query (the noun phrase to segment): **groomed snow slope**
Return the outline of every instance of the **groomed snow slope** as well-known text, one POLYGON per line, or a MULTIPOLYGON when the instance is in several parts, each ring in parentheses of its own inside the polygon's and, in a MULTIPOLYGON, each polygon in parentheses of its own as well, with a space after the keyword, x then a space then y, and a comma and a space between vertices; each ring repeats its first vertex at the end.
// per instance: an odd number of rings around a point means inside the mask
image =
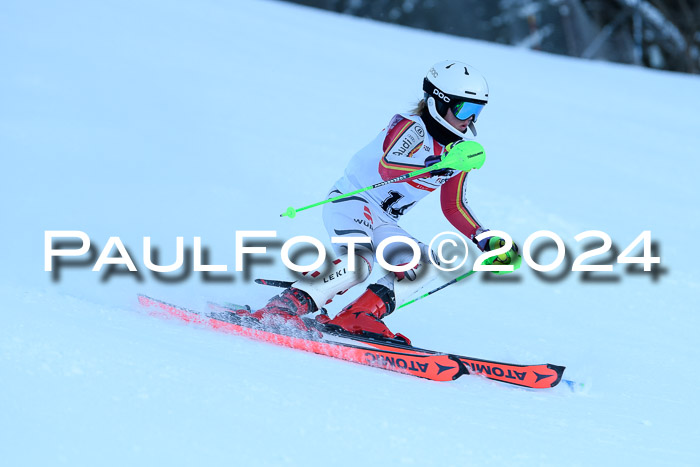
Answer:
MULTIPOLYGON (((697 77, 567 58, 381 24, 277 2, 100 2, 40 3, 11 1, 0 4, 0 124, 2 240, 0 244, 0 455, 3 465, 331 465, 536 465, 698 465, 698 290, 695 245, 699 233, 697 171, 699 84, 697 77), (651 230, 665 271, 658 280, 614 266, 613 281, 582 281, 581 273, 561 274, 561 280, 544 281, 527 268, 500 280, 478 275, 392 315, 386 322, 421 346, 502 361, 565 364, 568 378, 587 383, 585 392, 524 390, 469 377, 444 385, 151 318, 136 307, 136 292, 199 308, 209 299, 261 304, 275 290, 252 284, 252 277, 290 278, 273 247, 268 261, 252 264, 248 274, 234 272, 236 230, 276 230, 280 241, 302 234, 325 238, 318 207, 290 220, 277 217, 289 204, 299 206, 322 199, 353 153, 374 137, 396 112, 409 110, 420 97, 421 78, 432 63, 447 58, 461 59, 478 67, 488 77, 492 97, 479 122, 480 141, 488 152, 485 166, 470 176, 470 204, 485 226, 508 231, 520 244, 535 230, 552 230, 563 238, 573 258, 583 251, 573 236, 590 229, 607 231, 620 252, 643 230, 651 230), (111 235, 121 237, 142 275, 91 273, 92 263, 61 269, 59 279, 44 271, 44 230, 83 230, 100 252, 111 235), (175 237, 202 237, 211 264, 228 264, 228 281, 205 281, 199 272, 167 284, 143 268, 142 239, 147 235, 160 250, 163 265, 174 260, 175 237)), ((437 194, 409 213, 401 225, 422 240, 451 227, 440 213, 437 194)), ((338 300, 333 312, 360 292, 359 288, 338 300)))

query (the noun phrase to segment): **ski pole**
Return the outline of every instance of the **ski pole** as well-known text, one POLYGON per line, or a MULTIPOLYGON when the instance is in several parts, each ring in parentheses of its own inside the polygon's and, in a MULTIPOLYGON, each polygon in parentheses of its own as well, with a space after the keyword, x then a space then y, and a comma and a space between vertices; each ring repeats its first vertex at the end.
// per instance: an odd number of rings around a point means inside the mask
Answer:
MULTIPOLYGON (((396 309, 398 309, 413 303, 430 295, 443 289, 448 286, 456 283, 477 272, 476 270, 472 270, 436 288, 420 296, 401 305, 396 309)), ((522 260, 519 254, 513 265, 515 270, 519 269, 522 260)), ((495 257, 490 257, 485 260, 482 264, 487 265, 493 264, 495 257)), ((510 273, 514 271, 491 271, 492 273, 500 275, 510 273)))
POLYGON ((460 281, 473 274, 478 271, 472 270, 434 289, 424 294, 397 307, 397 309, 404 307, 413 303, 445 288, 460 281))
POLYGON ((421 169, 363 188, 296 209, 291 206, 279 217, 285 217, 294 218, 298 212, 351 196, 360 193, 392 183, 399 182, 411 178, 436 170, 447 168, 463 171, 467 171, 480 168, 483 164, 485 160, 485 152, 482 146, 478 143, 474 141, 463 141, 457 146, 458 150, 452 150, 445 154, 440 162, 425 168, 421 169))
POLYGON ((284 213, 280 214, 280 218, 286 216, 292 218, 294 218, 298 212, 318 206, 360 193, 392 183, 398 182, 413 177, 423 174, 436 169, 435 165, 424 169, 420 169, 400 176, 389 180, 385 181, 360 189, 328 199, 306 206, 296 209, 290 206, 284 213))

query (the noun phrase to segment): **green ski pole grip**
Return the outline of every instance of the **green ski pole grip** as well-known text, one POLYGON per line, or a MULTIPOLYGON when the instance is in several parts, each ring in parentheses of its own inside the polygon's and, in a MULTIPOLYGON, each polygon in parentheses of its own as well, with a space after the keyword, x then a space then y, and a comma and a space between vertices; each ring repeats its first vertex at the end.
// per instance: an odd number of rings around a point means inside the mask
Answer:
POLYGON ((441 162, 435 165, 445 164, 445 167, 463 171, 469 171, 473 169, 478 169, 482 167, 485 161, 485 151, 482 145, 475 141, 463 141, 451 147, 443 157, 441 162))

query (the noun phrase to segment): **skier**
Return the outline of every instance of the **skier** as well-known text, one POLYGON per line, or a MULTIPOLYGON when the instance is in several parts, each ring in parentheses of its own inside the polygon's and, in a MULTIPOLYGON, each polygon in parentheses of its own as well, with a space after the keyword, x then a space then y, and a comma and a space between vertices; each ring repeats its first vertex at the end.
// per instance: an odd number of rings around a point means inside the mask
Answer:
MULTIPOLYGON (((354 244, 354 257, 349 257, 347 244, 333 243, 337 257, 329 271, 314 271, 295 283, 251 315, 260 320, 270 317, 288 322, 302 329, 308 329, 299 316, 317 311, 336 296, 365 281, 370 275, 375 262, 375 246, 390 236, 403 236, 414 240, 420 246, 421 258, 417 267, 404 273, 389 273, 368 287, 362 295, 347 306, 332 320, 325 313, 316 317, 319 322, 356 334, 366 334, 410 341, 405 336, 391 331, 382 320, 424 285, 435 277, 437 268, 429 264, 431 252, 428 246, 415 239, 398 225, 399 219, 429 193, 439 188, 442 211, 451 224, 464 235, 473 241, 481 251, 490 251, 503 245, 503 240, 495 235, 476 242, 475 236, 487 231, 471 212, 465 196, 468 173, 447 169, 439 169, 418 177, 387 185, 325 204, 323 211, 323 220, 330 237, 370 237, 371 244, 354 244), (354 260, 354 273, 350 272, 349 262, 354 260)), ((334 197, 438 163, 449 151, 461 151, 469 129, 476 136, 475 123, 489 99, 487 81, 474 67, 458 61, 442 61, 430 68, 423 81, 424 97, 411 113, 395 115, 375 139, 353 156, 342 176, 329 191, 328 198, 334 197)), ((384 258, 394 266, 409 264, 414 255, 405 243, 394 242, 384 250, 384 258)), ((500 255, 495 262, 499 264, 515 264, 519 260, 517 247, 514 243, 507 255, 500 255)))

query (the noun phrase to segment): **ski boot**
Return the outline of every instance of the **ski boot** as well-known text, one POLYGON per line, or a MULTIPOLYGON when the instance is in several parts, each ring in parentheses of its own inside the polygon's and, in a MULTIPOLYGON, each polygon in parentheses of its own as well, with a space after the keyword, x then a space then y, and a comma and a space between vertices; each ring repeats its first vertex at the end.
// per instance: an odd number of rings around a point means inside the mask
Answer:
POLYGON ((331 319, 326 315, 319 315, 316 319, 326 326, 344 331, 349 333, 394 340, 410 345, 410 340, 401 334, 391 332, 381 319, 394 312, 395 304, 394 292, 387 287, 379 284, 371 284, 362 295, 343 309, 335 318, 331 319))
POLYGON ((263 308, 251 313, 246 317, 254 319, 261 323, 269 324, 275 327, 295 328, 305 332, 310 332, 322 338, 321 333, 315 329, 309 328, 299 316, 317 311, 317 307, 309 295, 305 292, 290 286, 279 294, 271 299, 263 308))

